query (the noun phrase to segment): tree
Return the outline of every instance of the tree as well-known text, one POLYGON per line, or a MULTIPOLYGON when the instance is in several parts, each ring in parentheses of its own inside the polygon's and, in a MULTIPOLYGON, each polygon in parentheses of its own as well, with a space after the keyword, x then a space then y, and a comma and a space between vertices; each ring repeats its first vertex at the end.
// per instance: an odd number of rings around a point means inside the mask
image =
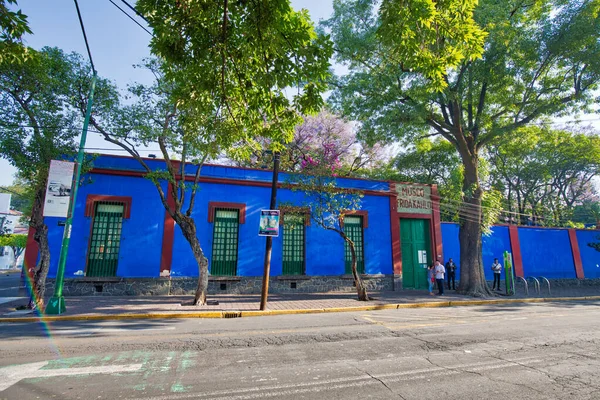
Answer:
MULTIPOLYGON (((322 153, 325 149, 325 144, 332 147, 339 164, 337 170, 339 175, 347 176, 360 174, 380 163, 385 157, 385 150, 379 143, 369 144, 359 141, 351 123, 328 111, 322 111, 317 115, 304 117, 302 123, 295 127, 293 140, 281 150, 280 165, 282 170, 293 172, 302 171, 302 164, 308 154, 322 153)), ((272 164, 272 152, 255 152, 250 158, 239 160, 238 164, 242 166, 262 168, 272 164)), ((271 139, 264 139, 261 148, 270 148, 271 139)))
POLYGON ((7 8, 9 4, 17 4, 17 0, 0 0, 0 63, 20 63, 28 58, 30 54, 30 49, 22 45, 22 36, 26 33, 32 33, 29 27, 26 15, 22 14, 21 10, 11 11, 7 8))
POLYGON ((376 0, 347 0, 334 3, 334 14, 323 26, 331 32, 337 52, 335 57, 349 67, 349 73, 336 81, 332 101, 345 115, 360 122, 363 136, 408 141, 430 135, 439 135, 452 144, 460 156, 463 167, 462 200, 460 215, 461 276, 459 291, 474 295, 492 295, 484 279, 481 252, 481 213, 484 190, 481 183, 480 164, 482 152, 500 139, 514 135, 518 128, 545 118, 588 110, 600 77, 600 57, 598 1, 567 2, 550 0, 497 2, 492 0, 473 1, 449 0, 383 0, 379 8, 376 0))
POLYGON ((5 235, 0 235, 0 248, 5 247, 10 247, 13 252, 14 259, 13 270, 17 268, 18 259, 26 247, 27 243, 27 235, 17 234, 9 234, 5 235))
POLYGON ((44 199, 48 175, 49 164, 52 159, 59 159, 75 153, 75 141, 78 131, 75 124, 79 120, 76 111, 69 107, 70 97, 70 84, 75 73, 71 67, 74 55, 65 55, 61 50, 54 48, 45 48, 39 52, 29 49, 31 56, 21 63, 14 63, 6 59, 0 63, 0 107, 3 111, 0 115, 0 155, 18 169, 18 177, 32 189, 33 196, 30 225, 35 231, 34 239, 38 243, 40 255, 33 277, 35 299, 41 310, 44 300, 45 284, 50 262, 50 252, 48 242, 48 228, 44 222, 43 213, 44 199))
POLYGON ((17 180, 13 184, 6 187, 0 187, 0 192, 11 193, 11 208, 21 212, 25 215, 29 216, 31 209, 31 199, 29 187, 21 180, 17 178, 17 180))
POLYGON ((562 226, 572 218, 575 206, 593 194, 592 178, 600 173, 600 140, 596 135, 558 130, 535 126, 530 126, 517 129, 516 133, 498 146, 490 148, 489 155, 492 167, 493 181, 503 190, 509 212, 516 208, 517 223, 526 224, 530 218, 545 226, 562 226))
MULTIPOLYGON (((193 304, 205 305, 208 285, 208 262, 201 247, 192 213, 202 166, 205 160, 226 153, 233 158, 243 158, 260 148, 260 138, 271 138, 271 150, 278 151, 292 138, 295 125, 300 121, 300 114, 317 111, 323 103, 320 93, 326 88, 331 47, 326 38, 317 37, 306 12, 297 12, 291 9, 288 1, 219 2, 189 1, 184 4, 139 0, 137 6, 147 19, 155 34, 151 49, 161 60, 146 63, 158 79, 151 87, 136 85, 130 88, 130 93, 137 101, 131 105, 123 105, 115 88, 103 82, 99 87, 107 90, 98 94, 96 112, 89 122, 104 135, 106 140, 123 148, 140 163, 157 188, 162 204, 180 228, 191 247, 199 268, 199 280, 193 304), (166 167, 163 171, 153 171, 140 156, 136 146, 158 142, 166 167), (292 86, 298 86, 298 93, 290 98, 284 92, 292 86), (174 205, 169 204, 168 197, 162 185, 166 180, 174 205), (192 183, 186 183, 186 176, 191 169, 194 177, 192 183)), ((86 91, 80 90, 78 100, 80 111, 84 111, 86 91)))
POLYGON ((363 196, 362 192, 358 190, 352 190, 338 187, 336 182, 337 170, 340 164, 337 150, 334 143, 324 143, 322 150, 305 155, 301 165, 300 173, 290 175, 289 182, 290 190, 303 192, 306 199, 303 206, 308 209, 312 220, 320 227, 337 233, 345 242, 349 246, 352 258, 351 269, 359 301, 368 301, 369 297, 365 286, 357 270, 357 261, 355 244, 346 234, 344 230, 344 217, 360 208, 361 200, 363 196))

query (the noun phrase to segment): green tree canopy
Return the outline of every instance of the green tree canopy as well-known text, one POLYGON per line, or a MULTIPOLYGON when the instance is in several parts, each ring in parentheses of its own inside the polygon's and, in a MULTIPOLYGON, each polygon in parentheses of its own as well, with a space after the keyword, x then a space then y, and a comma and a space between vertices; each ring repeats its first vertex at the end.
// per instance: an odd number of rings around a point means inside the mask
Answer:
POLYGON ((27 16, 20 11, 22 10, 12 11, 8 8, 10 4, 17 4, 17 0, 0 0, 0 63, 19 63, 25 60, 30 55, 30 50, 22 44, 22 36, 26 33, 32 33, 28 25, 27 16))
POLYGON ((501 138, 513 135, 517 128, 543 118, 590 110, 600 78, 600 21, 598 0, 566 2, 559 0, 516 1, 500 2, 492 0, 471 1, 395 0, 342 0, 334 2, 334 14, 323 26, 330 31, 337 50, 336 59, 349 67, 349 73, 336 81, 332 102, 347 116, 360 122, 363 137, 408 142, 432 134, 441 136, 453 145, 461 158, 464 170, 460 236, 461 250, 461 290, 476 295, 489 295, 481 262, 482 205, 483 189, 479 173, 481 151, 501 138))
POLYGON ((78 56, 74 54, 66 54, 57 48, 45 48, 40 51, 29 49, 31 56, 21 63, 14 63, 6 59, 0 63, 0 107, 3 111, 0 115, 0 155, 16 168, 18 177, 33 192, 30 226, 36 229, 35 240, 39 243, 40 255, 34 278, 36 297, 42 304, 50 258, 47 234, 48 229, 42 215, 49 166, 51 159, 59 159, 75 153, 76 145, 75 140, 79 132, 76 124, 80 120, 75 109, 71 107, 71 88, 76 78, 72 65, 78 56))

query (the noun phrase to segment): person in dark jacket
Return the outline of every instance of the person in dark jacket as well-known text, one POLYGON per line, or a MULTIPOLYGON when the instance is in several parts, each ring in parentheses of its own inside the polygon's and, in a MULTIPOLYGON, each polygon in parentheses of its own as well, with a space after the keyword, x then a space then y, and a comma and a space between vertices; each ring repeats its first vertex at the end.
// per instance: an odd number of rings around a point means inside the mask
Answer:
POLYGON ((449 259, 445 266, 446 271, 448 279, 448 289, 456 290, 455 285, 455 281, 457 265, 454 263, 452 258, 449 258, 449 259))

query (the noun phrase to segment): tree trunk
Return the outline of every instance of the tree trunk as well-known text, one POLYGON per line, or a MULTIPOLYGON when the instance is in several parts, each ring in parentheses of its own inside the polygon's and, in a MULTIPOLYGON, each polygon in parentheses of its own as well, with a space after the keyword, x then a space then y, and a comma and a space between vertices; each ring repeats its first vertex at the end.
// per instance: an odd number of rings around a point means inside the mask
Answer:
POLYGON ((370 299, 367 292, 366 288, 357 270, 357 262, 354 242, 348 238, 345 234, 342 234, 343 239, 347 242, 350 248, 352 259, 352 264, 351 268, 356 288, 359 301, 369 301, 370 299))
POLYGON ((31 226, 36 230, 34 239, 38 244, 40 258, 33 272, 28 274, 32 280, 32 296, 27 307, 31 309, 36 308, 42 310, 44 306, 45 286, 50 264, 50 253, 48 241, 48 227, 44 222, 43 209, 45 194, 45 181, 39 186, 35 196, 31 219, 31 226))
POLYGON ((13 254, 14 259, 12 269, 17 269, 18 262, 18 258, 19 258, 23 250, 19 251, 19 248, 15 247, 11 247, 13 254))
POLYGON ((174 220, 180 228, 184 236, 190 245, 198 265, 199 271, 198 283, 193 303, 193 305, 206 305, 206 301, 208 286, 208 261, 203 252, 198 238, 194 219, 180 213, 176 213, 174 220))
POLYGON ((460 281, 458 291, 460 293, 477 297, 494 296, 487 284, 484 273, 482 259, 482 197, 483 193, 480 185, 478 173, 478 156, 474 151, 470 154, 462 155, 464 168, 463 191, 463 201, 460 212, 460 223, 459 234, 461 265, 460 281))

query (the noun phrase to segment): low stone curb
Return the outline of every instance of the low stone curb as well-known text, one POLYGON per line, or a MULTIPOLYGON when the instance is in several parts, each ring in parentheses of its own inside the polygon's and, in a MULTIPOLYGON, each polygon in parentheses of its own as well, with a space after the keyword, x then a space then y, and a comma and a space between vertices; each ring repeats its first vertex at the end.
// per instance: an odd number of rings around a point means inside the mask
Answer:
POLYGON ((0 323, 39 322, 70 321, 109 320, 154 319, 214 318, 232 318, 266 316, 322 313, 370 311, 396 309, 471 306, 493 304, 532 303, 537 303, 563 301, 579 301, 600 300, 600 296, 587 296, 585 297, 528 298, 521 299, 475 300, 464 300, 411 303, 399 303, 361 306, 306 309, 272 310, 260 311, 256 310, 246 311, 208 311, 171 313, 167 312, 161 313, 132 313, 114 314, 68 315, 56 316, 0 318, 0 323))

